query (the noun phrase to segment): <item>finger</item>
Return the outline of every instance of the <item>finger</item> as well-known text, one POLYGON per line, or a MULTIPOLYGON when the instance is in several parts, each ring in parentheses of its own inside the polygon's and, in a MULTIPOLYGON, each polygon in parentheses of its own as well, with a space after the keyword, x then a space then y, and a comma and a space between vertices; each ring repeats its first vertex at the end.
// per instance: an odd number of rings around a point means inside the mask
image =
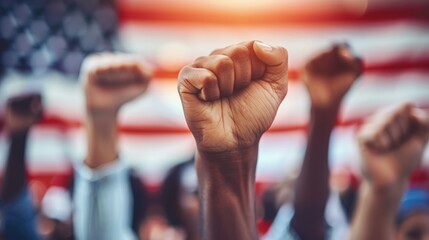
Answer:
POLYGON ((180 71, 179 75, 178 90, 182 97, 192 98, 197 98, 203 101, 214 101, 220 98, 220 94, 216 75, 208 69, 200 68, 195 68, 191 66, 186 66, 180 71))
POLYGON ((202 57, 196 60, 193 66, 199 68, 205 68, 209 70, 216 75, 218 87, 219 87, 220 97, 228 97, 232 95, 234 88, 234 79, 235 75, 234 70, 234 64, 231 58, 227 56, 223 55, 213 55, 206 57, 202 57))
POLYGON ((35 114, 39 113, 42 109, 42 105, 41 100, 39 97, 33 97, 31 101, 30 108, 31 112, 34 114, 35 114))
POLYGON ((147 85, 151 76, 149 74, 151 73, 144 72, 138 64, 133 63, 131 64, 112 65, 105 68, 100 68, 95 71, 96 83, 101 86, 108 87, 122 87, 133 84, 143 84, 147 85))
POLYGON ((390 143, 390 134, 385 130, 387 130, 386 126, 388 126, 389 120, 387 120, 387 116, 389 116, 390 112, 388 112, 384 109, 369 117, 365 122, 359 133, 358 137, 361 143, 365 145, 378 152, 382 152, 388 150, 390 143))
POLYGON ((404 136, 408 133, 409 125, 409 117, 408 117, 404 115, 400 115, 398 118, 398 128, 400 131, 402 136, 404 136))
POLYGON ((378 134, 380 130, 379 124, 377 124, 376 119, 372 115, 369 119, 365 120, 365 122, 363 125, 360 129, 358 135, 358 139, 360 143, 364 146, 367 146, 371 148, 376 150, 381 148, 379 141, 378 134))
POLYGON ((429 138, 429 113, 422 110, 422 109, 415 108, 411 110, 410 115, 410 121, 412 121, 415 126, 414 129, 415 133, 424 141, 427 142, 429 138))
POLYGON ((253 45, 253 51, 254 49, 256 55, 263 63, 267 65, 266 68, 266 72, 274 74, 284 73, 284 71, 288 69, 287 68, 288 54, 285 48, 281 47, 274 47, 259 41, 255 41, 253 45))
POLYGON ((271 82, 273 88, 276 92, 279 98, 282 99, 286 96, 288 85, 288 79, 287 75, 288 71, 288 63, 287 65, 288 58, 288 54, 285 48, 279 47, 273 47, 258 41, 255 41, 253 45, 254 52, 258 59, 266 65, 264 75, 263 77, 264 81, 271 82))
POLYGON ((363 132, 369 140, 367 141, 372 141, 372 145, 376 147, 380 151, 388 151, 396 146, 401 145, 405 138, 410 134, 410 130, 407 122, 410 120, 408 120, 412 104, 402 104, 402 105, 391 107, 386 108, 381 110, 368 120, 363 129, 367 132, 363 132))
POLYGON ((356 57, 352 63, 352 66, 356 73, 357 73, 357 77, 359 77, 364 71, 364 62, 362 58, 360 57, 356 57))
POLYGON ((392 142, 392 147, 398 146, 404 137, 404 136, 401 131, 400 123, 400 116, 396 116, 387 127, 387 131, 389 135, 392 142))
POLYGON ((224 51, 228 51, 229 48, 236 48, 244 46, 248 50, 250 59, 251 67, 251 80, 260 80, 263 76, 264 75, 266 66, 265 65, 256 55, 254 49, 253 50, 254 41, 246 41, 248 42, 243 42, 224 48, 218 49, 212 52, 212 55, 217 54, 223 54, 224 51))
POLYGON ((343 43, 334 44, 333 48, 333 52, 335 52, 335 54, 340 62, 346 63, 348 67, 352 69, 355 73, 356 72, 357 76, 361 75, 363 71, 363 60, 358 55, 354 53, 351 47, 348 43, 345 42, 343 43))
POLYGON ((225 55, 232 59, 234 66, 234 74, 235 80, 234 85, 234 89, 241 89, 245 87, 250 84, 252 75, 252 70, 251 57, 249 49, 245 45, 241 45, 234 45, 221 49, 215 50, 211 55, 225 55))
POLYGON ((387 129, 384 129, 378 133, 376 137, 376 145, 378 146, 380 151, 387 151, 392 148, 392 142, 393 144, 391 137, 388 132, 387 129))

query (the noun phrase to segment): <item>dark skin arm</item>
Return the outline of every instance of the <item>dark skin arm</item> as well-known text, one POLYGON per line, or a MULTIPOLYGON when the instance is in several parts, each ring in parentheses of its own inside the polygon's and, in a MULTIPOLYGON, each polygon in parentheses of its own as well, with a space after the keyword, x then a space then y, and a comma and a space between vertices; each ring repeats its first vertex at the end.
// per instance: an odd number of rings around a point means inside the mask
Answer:
POLYGON ((8 154, 4 177, 3 182, 3 186, 1 196, 1 202, 7 202, 11 201, 17 197, 23 190, 27 188, 27 181, 28 183, 27 175, 25 159, 25 155, 28 135, 28 131, 25 131, 13 134, 10 134, 10 148, 8 154))
POLYGON ((200 57, 192 64, 184 67, 179 74, 179 83, 178 87, 187 123, 196 141, 197 146, 196 165, 199 187, 200 207, 202 235, 201 239, 229 239, 233 240, 258 238, 256 227, 254 184, 259 140, 262 135, 271 125, 280 104, 287 92, 287 53, 285 49, 251 41, 234 45, 214 51, 210 56, 200 57))
POLYGON ((9 100, 6 110, 5 124, 5 128, 9 135, 10 141, 10 146, 9 150, 4 174, 3 185, 1 193, 1 200, 3 203, 13 201, 23 190, 27 188, 27 182, 26 155, 25 157, 28 136, 31 126, 40 118, 41 110, 41 101, 40 96, 27 96, 19 97, 9 100), (17 109, 12 106, 23 106, 25 107, 17 109))
POLYGON ((347 45, 334 45, 331 49, 316 56, 307 63, 303 71, 303 77, 311 99, 311 107, 308 140, 300 175, 299 175, 295 192, 296 197, 294 203, 295 213, 291 223, 292 227, 299 236, 303 239, 324 239, 326 235, 325 208, 329 194, 329 167, 328 155, 331 132, 335 126, 340 105, 343 98, 362 71, 362 62, 352 54, 347 45))

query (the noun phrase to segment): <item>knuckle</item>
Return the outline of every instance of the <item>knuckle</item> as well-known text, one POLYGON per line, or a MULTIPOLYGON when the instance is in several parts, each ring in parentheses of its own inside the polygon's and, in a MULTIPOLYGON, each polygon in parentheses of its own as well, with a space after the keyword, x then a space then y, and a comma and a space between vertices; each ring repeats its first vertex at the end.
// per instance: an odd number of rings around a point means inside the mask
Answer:
POLYGON ((189 76, 189 75, 192 70, 192 68, 188 65, 187 65, 183 67, 182 68, 179 72, 178 77, 179 81, 182 81, 189 76))
POLYGON ((197 58, 196 58, 193 63, 194 66, 199 66, 203 65, 203 63, 207 62, 208 58, 207 56, 201 56, 197 58))
POLYGON ((233 59, 239 59, 241 60, 246 59, 250 57, 250 53, 248 48, 245 46, 241 45, 236 45, 228 55, 233 59))
POLYGON ((217 80, 216 76, 210 71, 204 71, 203 76, 202 74, 201 79, 204 84, 204 85, 211 86, 216 84, 217 80))
POLYGON ((223 49, 221 48, 219 48, 214 50, 209 54, 212 55, 216 55, 221 54, 221 53, 223 49))
POLYGON ((233 63, 232 59, 227 56, 223 55, 217 55, 215 61, 216 61, 215 66, 215 68, 214 68, 216 72, 227 71, 231 71, 233 68, 233 63))

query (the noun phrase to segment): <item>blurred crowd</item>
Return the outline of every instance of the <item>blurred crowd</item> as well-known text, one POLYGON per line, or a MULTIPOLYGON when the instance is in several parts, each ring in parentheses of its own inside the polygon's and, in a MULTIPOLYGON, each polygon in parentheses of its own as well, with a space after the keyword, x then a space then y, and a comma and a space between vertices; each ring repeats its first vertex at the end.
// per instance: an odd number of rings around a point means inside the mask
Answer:
POLYGON ((222 47, 182 68, 178 77, 178 90, 189 129, 195 139, 195 155, 172 166, 157 189, 150 189, 136 171, 120 155, 118 121, 121 110, 126 104, 147 93, 153 74, 151 66, 138 55, 114 52, 114 40, 117 23, 114 3, 109 1, 4 1, 0 4, 1 35, 0 39, 2 70, 15 69, 23 71, 34 68, 44 71, 51 68, 77 76, 82 82, 82 92, 85 97, 85 132, 88 150, 83 161, 75 163, 67 178, 43 191, 29 181, 27 158, 29 136, 44 113, 43 94, 36 84, 30 82, 18 91, 8 93, 2 111, 2 130, 8 137, 8 150, 0 184, 0 239, 13 240, 48 239, 52 240, 137 239, 147 240, 246 239, 301 239, 406 240, 429 239, 429 170, 422 165, 423 154, 429 137, 429 112, 410 103, 390 106, 371 114, 360 124, 356 140, 359 144, 360 172, 345 168, 332 170, 329 165, 330 138, 336 127, 343 99, 364 72, 364 63, 346 42, 334 43, 306 60, 299 74, 309 95, 310 104, 306 146, 300 170, 297 176, 285 173, 281 182, 256 186, 255 176, 260 138, 270 127, 282 102, 288 93, 288 51, 284 48, 255 40, 222 47))
POLYGON ((428 114, 408 103, 389 107, 373 115, 362 125, 358 135, 362 157, 361 175, 346 169, 331 173, 328 163, 330 135, 335 126, 342 99, 362 73, 363 64, 346 43, 336 44, 308 60, 302 71, 302 78, 307 88, 311 102, 307 144, 300 173, 297 177, 285 175, 283 182, 266 186, 255 195, 254 165, 257 160, 257 146, 251 138, 259 138, 271 123, 272 119, 265 120, 261 131, 253 122, 276 116, 269 106, 261 108, 258 104, 275 99, 269 94, 250 99, 252 94, 262 94, 266 91, 280 91, 285 97, 287 90, 287 53, 283 48, 252 41, 221 49, 209 56, 199 58, 191 65, 185 66, 179 75, 179 90, 188 124, 196 140, 196 155, 191 159, 172 167, 156 195, 150 192, 137 174, 121 160, 118 150, 118 135, 117 120, 122 106, 145 93, 151 78, 150 68, 140 58, 131 54, 109 53, 92 54, 84 60, 80 74, 86 98, 86 112, 85 127, 89 146, 84 161, 75 165, 65 187, 51 187, 44 196, 37 196, 37 190, 28 184, 26 161, 27 140, 32 128, 43 115, 43 103, 40 91, 32 85, 8 97, 4 115, 4 129, 9 137, 10 145, 2 179, 1 202, 2 239, 247 239, 259 237, 269 239, 426 239, 429 235, 429 198, 427 170, 419 168, 428 137, 429 123, 428 114), (234 101, 243 100, 241 107, 224 114, 235 115, 228 121, 229 116, 219 117, 212 106, 223 99, 234 101), (282 86, 272 86, 254 90, 251 86, 259 81, 278 81, 282 86), (229 77, 226 73, 233 70, 236 74, 229 77), (229 149, 240 152, 231 154, 229 149), (239 127, 256 128, 247 130, 239 127), (250 88, 253 92, 245 94, 250 88))

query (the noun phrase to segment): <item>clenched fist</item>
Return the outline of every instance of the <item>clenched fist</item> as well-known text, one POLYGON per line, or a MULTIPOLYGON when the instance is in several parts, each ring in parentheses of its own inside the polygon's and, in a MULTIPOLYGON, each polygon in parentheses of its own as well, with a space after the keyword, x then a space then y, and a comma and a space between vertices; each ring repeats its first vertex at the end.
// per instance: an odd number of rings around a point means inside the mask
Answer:
POLYGON ((394 186, 407 180, 412 171, 421 163, 422 157, 429 135, 429 116, 423 111, 414 107, 410 104, 403 104, 403 105, 387 109, 373 116, 369 120, 361 129, 358 137, 363 160, 363 174, 367 181, 373 186, 382 188, 387 187, 394 186))
POLYGON ((200 57, 191 64, 186 66, 180 71, 178 87, 187 123, 196 140, 198 149, 205 152, 225 152, 243 149, 252 146, 258 142, 262 134, 271 126, 279 106, 287 93, 288 87, 287 73, 288 67, 287 60, 288 56, 285 48, 270 46, 258 41, 251 41, 234 45, 215 51, 208 56, 200 57))
POLYGON ((28 94, 30 95, 19 96, 9 99, 7 103, 5 117, 5 126, 7 130, 11 133, 17 133, 22 132, 27 130, 41 118, 43 109, 42 104, 42 99, 41 95, 37 94, 28 94))
POLYGON ((137 56, 128 54, 110 53, 104 53, 102 54, 95 54, 86 58, 82 66, 81 74, 81 78, 84 83, 87 107, 89 111, 101 112, 108 111, 117 111, 121 106, 142 94, 146 91, 151 76, 151 72, 147 65, 137 56))
POLYGON ((361 74, 363 69, 362 60, 354 55, 347 44, 335 44, 328 51, 320 53, 307 62, 303 71, 303 79, 309 93, 313 107, 325 109, 325 108, 336 107, 340 104, 341 100, 354 82, 361 74))

